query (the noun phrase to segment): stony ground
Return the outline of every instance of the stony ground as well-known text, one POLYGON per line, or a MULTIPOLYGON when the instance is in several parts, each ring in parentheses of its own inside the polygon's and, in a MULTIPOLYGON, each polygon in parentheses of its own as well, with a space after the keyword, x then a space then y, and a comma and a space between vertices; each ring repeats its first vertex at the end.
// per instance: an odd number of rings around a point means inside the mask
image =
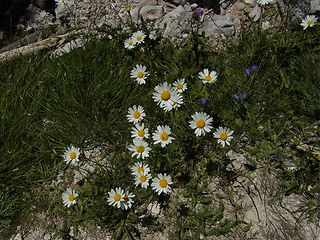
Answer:
MULTIPOLYGON (((125 2, 120 0, 75 0, 73 5, 68 9, 56 9, 56 20, 53 15, 32 5, 28 6, 31 16, 29 21, 20 27, 32 33, 12 44, 0 50, 0 59, 15 55, 15 51, 22 54, 29 49, 36 50, 33 44, 41 42, 40 46, 56 46, 56 55, 69 51, 73 46, 81 46, 85 34, 98 33, 96 28, 108 26, 125 28, 130 18, 138 24, 140 15, 147 21, 154 21, 156 28, 165 28, 164 35, 176 40, 187 37, 191 29, 191 24, 194 10, 199 7, 203 14, 198 20, 202 25, 201 29, 213 40, 221 36, 230 37, 235 37, 248 18, 243 9, 248 9, 250 17, 257 21, 261 19, 262 9, 257 5, 256 0, 249 0, 227 1, 214 9, 207 9, 195 4, 186 3, 186 1, 129 0, 125 2), (72 43, 67 43, 65 34, 74 34, 77 40, 72 43), (125 6, 131 6, 130 14, 125 10, 125 6), (55 39, 56 35, 61 38, 55 39), (164 21, 168 23, 165 27, 164 21), (47 39, 52 41, 43 41, 47 39)), ((252 222, 252 227, 249 232, 244 233, 241 228, 236 228, 227 237, 215 237, 203 239, 307 239, 320 240, 320 230, 319 225, 309 223, 294 212, 303 198, 293 194, 278 200, 274 195, 275 178, 267 172, 263 166, 259 166, 257 171, 249 177, 253 183, 248 190, 248 178, 239 179, 232 187, 236 202, 243 207, 242 216, 248 223, 252 222)), ((16 231, 10 239, 14 240, 55 239, 111 239, 111 234, 100 226, 93 223, 85 223, 78 229, 78 233, 74 236, 73 229, 68 229, 64 232, 57 232, 56 229, 64 229, 65 219, 50 214, 50 204, 49 209, 42 213, 35 212, 26 218, 25 223, 17 227, 16 231)), ((170 238, 170 233, 175 230, 173 224, 164 231, 150 233, 145 227, 139 227, 142 233, 142 239, 164 240, 170 238)), ((149 212, 163 222, 172 222, 170 215, 164 215, 158 205, 151 205, 146 207, 149 212)), ((234 168, 240 168, 247 162, 243 154, 230 152, 230 156, 234 159, 234 168)), ((217 179, 212 179, 210 186, 212 198, 216 199, 216 193, 224 193, 217 179)), ((172 194, 173 201, 168 212, 175 213, 174 199, 179 199, 179 189, 172 194)), ((69 172, 75 179, 74 184, 77 184, 78 172, 69 172)), ((226 208, 226 215, 232 216, 232 209, 226 208)), ((59 182, 59 178, 52 184, 53 186, 59 182)))

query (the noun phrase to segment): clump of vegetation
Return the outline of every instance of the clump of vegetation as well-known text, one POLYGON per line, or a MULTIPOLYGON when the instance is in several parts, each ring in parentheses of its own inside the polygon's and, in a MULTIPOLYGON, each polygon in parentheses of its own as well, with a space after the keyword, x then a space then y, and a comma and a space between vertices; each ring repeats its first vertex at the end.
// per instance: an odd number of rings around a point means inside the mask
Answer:
POLYGON ((177 44, 162 38, 160 33, 153 39, 148 38, 150 30, 147 26, 132 26, 128 33, 118 29, 109 30, 107 38, 89 40, 84 46, 58 58, 50 58, 48 52, 43 52, 38 55, 15 59, 1 64, 0 103, 1 120, 0 211, 0 227, 7 228, 14 221, 21 219, 29 213, 32 206, 36 206, 36 211, 49 210, 66 218, 66 229, 73 225, 75 232, 79 223, 93 220, 111 231, 115 239, 128 238, 134 239, 140 235, 138 226, 146 226, 154 231, 168 228, 168 222, 163 222, 148 212, 148 206, 153 203, 159 203, 163 214, 170 219, 170 238, 175 239, 198 239, 202 236, 228 235, 236 226, 247 232, 252 225, 241 218, 242 206, 235 201, 235 194, 231 186, 241 177, 249 178, 261 166, 276 177, 278 184, 274 198, 280 199, 287 195, 295 193, 305 197, 305 202, 300 207, 301 212, 312 221, 319 220, 319 144, 320 88, 319 83, 320 71, 319 26, 302 30, 301 26, 278 26, 276 31, 252 24, 242 32, 241 37, 236 43, 229 40, 224 41, 222 49, 212 49, 203 35, 193 31, 189 38, 177 44), (229 152, 242 153, 248 161, 237 168, 229 152), (74 183, 73 174, 68 169, 84 173, 85 177, 74 183), (211 186, 213 178, 224 193, 213 193, 211 186), (97 149, 99 161, 86 153, 97 149), (233 216, 225 214, 225 207, 232 208, 233 216), (51 184, 58 177, 65 179, 57 184, 51 184))

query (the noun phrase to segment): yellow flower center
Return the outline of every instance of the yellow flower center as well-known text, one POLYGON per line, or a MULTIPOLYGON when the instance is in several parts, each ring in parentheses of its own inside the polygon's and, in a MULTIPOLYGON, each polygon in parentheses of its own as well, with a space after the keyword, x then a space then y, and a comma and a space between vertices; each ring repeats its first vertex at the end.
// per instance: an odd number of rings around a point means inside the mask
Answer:
POLYGON ((162 91, 161 98, 162 100, 167 101, 170 97, 170 93, 168 91, 164 91, 163 93, 162 91))
POLYGON ((142 177, 141 175, 139 179, 141 182, 145 182, 146 180, 146 176, 142 175, 142 177))
POLYGON ((64 1, 66 0, 61 0, 62 3, 66 2, 64 1))
POLYGON ((137 151, 140 153, 144 152, 144 146, 143 145, 139 145, 137 148, 137 151))
POLYGON ((72 194, 70 194, 68 198, 70 200, 68 201, 73 201, 75 198, 76 197, 72 194))
POLYGON ((160 137, 162 141, 166 141, 168 138, 168 134, 164 132, 165 133, 162 133, 160 137))
POLYGON ((129 201, 129 197, 128 196, 124 196, 123 198, 125 203, 127 203, 129 201))
POLYGON ((207 81, 211 81, 212 77, 211 79, 211 76, 205 76, 205 80, 207 81))
POLYGON ((133 117, 137 119, 140 117, 140 112, 134 112, 133 117))
POLYGON ((205 125, 205 121, 201 119, 197 121, 196 126, 199 128, 203 128, 205 125))
POLYGON ((125 9, 125 10, 129 12, 131 8, 130 6, 126 6, 125 9))
POLYGON ((115 202, 116 201, 120 201, 121 197, 119 194, 115 194, 114 197, 115 202))
POLYGON ((143 137, 145 133, 144 130, 139 130, 138 132, 138 136, 143 137))
POLYGON ((144 168, 140 167, 138 169, 138 173, 144 172, 144 168))
POLYGON ((141 35, 140 37, 139 35, 137 38, 138 41, 141 41, 142 39, 141 35))
POLYGON ((314 21, 310 20, 307 22, 307 25, 311 25, 313 22, 314 21))
POLYGON ((266 30, 268 27, 268 25, 265 24, 264 27, 266 30))
POLYGON ((133 45, 133 42, 129 42, 128 45, 131 46, 133 45))
POLYGON ((141 72, 139 72, 137 75, 138 78, 141 78, 145 75, 141 72))
POLYGON ((249 12, 247 8, 245 8, 244 11, 246 13, 248 13, 249 12))
POLYGON ((167 25, 167 21, 164 21, 164 25, 167 25))
POLYGON ((162 179, 160 182, 160 187, 165 188, 168 184, 166 180, 162 179))
POLYGON ((77 153, 73 152, 71 153, 70 154, 70 159, 75 159, 76 158, 76 154, 77 153))
POLYGON ((182 89, 183 87, 183 85, 182 84, 178 84, 177 87, 178 89, 182 89))
POLYGON ((220 136, 220 139, 224 141, 228 138, 227 134, 226 133, 222 133, 220 136))

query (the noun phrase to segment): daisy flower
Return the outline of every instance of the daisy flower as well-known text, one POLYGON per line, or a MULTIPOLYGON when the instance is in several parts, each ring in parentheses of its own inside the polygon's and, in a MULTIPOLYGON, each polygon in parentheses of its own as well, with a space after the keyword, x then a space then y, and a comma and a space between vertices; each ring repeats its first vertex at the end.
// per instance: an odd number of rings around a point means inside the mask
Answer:
POLYGON ((144 43, 144 40, 146 36, 142 31, 138 31, 134 33, 133 32, 132 38, 135 39, 136 43, 136 44, 140 45, 138 44, 144 43))
POLYGON ((147 189, 147 188, 149 185, 149 181, 152 177, 151 174, 147 173, 141 173, 137 175, 135 175, 135 185, 137 186, 141 184, 141 187, 147 189))
POLYGON ((149 156, 150 147, 148 147, 148 143, 144 141, 141 139, 134 139, 133 142, 134 143, 130 145, 129 150, 133 152, 131 156, 133 157, 133 156, 137 155, 137 158, 141 158, 144 159, 144 158, 149 156))
POLYGON ((307 15, 302 21, 300 24, 303 28, 304 26, 303 30, 304 30, 309 27, 313 27, 316 23, 318 19, 315 15, 307 15))
POLYGON ((136 43, 135 39, 131 38, 126 40, 125 39, 124 45, 126 46, 124 47, 130 50, 134 48, 136 43))
POLYGON ((127 118, 129 122, 137 123, 143 119, 146 115, 144 112, 144 110, 142 106, 138 105, 139 106, 134 105, 133 107, 129 107, 128 109, 128 113, 127 118))
POLYGON ((131 208, 132 204, 134 201, 131 199, 135 197, 135 195, 127 191, 124 194, 123 201, 121 203, 121 209, 123 209, 128 210, 126 209, 131 208))
POLYGON ((225 144, 230 145, 230 140, 233 139, 233 136, 230 135, 232 135, 234 131, 227 128, 219 127, 214 134, 214 137, 218 139, 218 143, 220 143, 224 148, 225 144))
POLYGON ((152 186, 153 190, 155 190, 159 196, 162 192, 166 194, 171 192, 171 187, 168 185, 171 185, 173 183, 170 176, 165 173, 163 174, 159 173, 157 177, 153 178, 151 186, 152 186))
POLYGON ((132 69, 131 74, 131 78, 132 78, 136 81, 141 85, 146 83, 146 81, 145 81, 149 74, 146 71, 146 67, 141 65, 138 65, 138 64, 132 69))
POLYGON ((141 162, 137 162, 139 163, 136 163, 131 167, 132 173, 134 176, 138 176, 140 174, 148 174, 150 170, 150 168, 149 168, 148 164, 141 162))
POLYGON ((263 5, 271 3, 273 0, 257 0, 257 3, 261 5, 263 5))
POLYGON ((205 135, 206 132, 210 132, 212 128, 211 123, 213 119, 210 116, 203 112, 197 112, 191 116, 193 120, 191 121, 190 122, 190 127, 195 130, 196 137, 197 136, 205 135))
POLYGON ((109 205, 118 207, 119 208, 120 208, 123 201, 124 201, 125 193, 124 195, 124 190, 119 187, 120 188, 116 188, 116 190, 112 189, 111 190, 109 193, 108 191, 109 197, 107 201, 108 201, 109 205))
POLYGON ((187 88, 187 83, 186 85, 185 79, 180 79, 176 80, 173 84, 173 85, 177 90, 179 93, 180 93, 184 92, 187 88))
POLYGON ((271 25, 269 21, 265 21, 267 22, 262 22, 262 29, 265 30, 271 27, 271 25))
POLYGON ((211 84, 217 81, 217 73, 214 71, 209 72, 209 70, 208 69, 204 69, 202 73, 201 71, 198 76, 202 81, 204 84, 209 83, 211 84))
POLYGON ((67 150, 65 150, 64 155, 63 157, 67 164, 75 165, 79 162, 80 148, 76 148, 73 146, 70 147, 69 146, 67 150))
POLYGON ((154 88, 155 90, 152 97, 157 104, 166 111, 169 111, 180 106, 183 102, 182 96, 178 93, 178 91, 169 84, 167 82, 161 83, 163 84, 158 85, 154 88))
POLYGON ((140 124, 136 124, 135 127, 132 128, 131 135, 132 133, 131 137, 134 138, 138 138, 140 139, 147 138, 149 137, 148 128, 146 128, 145 129, 144 124, 143 122, 140 126, 140 124))
POLYGON ((155 144, 161 143, 161 147, 165 147, 167 144, 171 143, 174 138, 168 135, 172 134, 171 133, 171 130, 169 126, 165 125, 166 126, 157 126, 157 130, 154 132, 152 137, 154 141, 154 145, 155 144))
POLYGON ((77 202, 76 201, 75 199, 78 195, 78 193, 74 190, 70 188, 67 188, 65 192, 62 194, 63 204, 68 207, 69 207, 77 202))

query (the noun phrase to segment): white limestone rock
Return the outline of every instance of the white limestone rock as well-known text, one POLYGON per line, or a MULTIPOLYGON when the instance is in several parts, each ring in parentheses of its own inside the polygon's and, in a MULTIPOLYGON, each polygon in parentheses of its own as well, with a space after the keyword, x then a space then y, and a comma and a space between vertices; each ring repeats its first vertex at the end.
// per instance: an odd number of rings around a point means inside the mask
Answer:
POLYGON ((152 21, 161 18, 163 16, 164 10, 163 6, 153 6, 147 5, 149 6, 143 6, 140 11, 140 14, 145 21, 152 21))
POLYGON ((234 24, 232 20, 231 16, 227 15, 215 15, 211 18, 208 18, 210 19, 204 21, 202 27, 200 28, 200 32, 204 31, 206 37, 223 34, 228 36, 232 36, 234 33, 234 24))
POLYGON ((310 13, 314 13, 318 11, 320 11, 320 0, 311 0, 310 3, 311 6, 310 13))
POLYGON ((254 22, 255 22, 259 20, 261 16, 261 8, 257 5, 250 11, 249 16, 251 19, 252 17, 254 22))
POLYGON ((191 13, 187 12, 184 7, 180 5, 172 11, 168 13, 164 16, 163 22, 167 22, 167 24, 166 28, 164 32, 164 37, 167 37, 180 36, 183 30, 185 29, 189 29, 190 27, 191 21, 190 21, 192 17, 191 13))
POLYGON ((70 17, 74 14, 74 7, 75 5, 74 0, 70 0, 63 2, 60 0, 56 0, 57 6, 55 10, 55 12, 57 19, 66 19, 70 17))
POLYGON ((244 3, 252 7, 253 7, 257 5, 257 1, 255 0, 243 0, 244 3))

